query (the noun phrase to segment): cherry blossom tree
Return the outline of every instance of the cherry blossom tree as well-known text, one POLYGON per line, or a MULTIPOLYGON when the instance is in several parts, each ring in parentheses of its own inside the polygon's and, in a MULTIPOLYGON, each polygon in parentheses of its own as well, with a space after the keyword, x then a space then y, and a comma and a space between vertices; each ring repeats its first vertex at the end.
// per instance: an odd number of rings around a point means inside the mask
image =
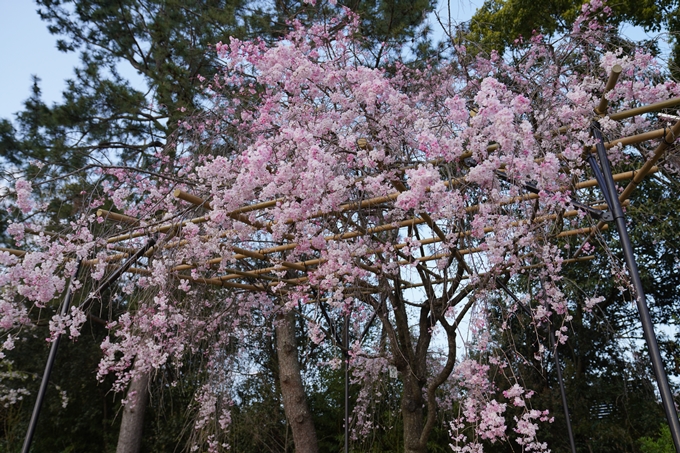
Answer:
MULTIPOLYGON (((215 45, 224 67, 203 86, 211 101, 208 113, 184 122, 170 152, 158 153, 159 167, 141 174, 131 167, 102 169, 104 195, 92 201, 93 211, 111 199, 113 207, 83 217, 56 236, 43 233, 39 222, 13 222, 8 231, 26 252, 1 251, 3 288, 0 309, 5 351, 31 323, 30 312, 55 301, 73 275, 73 288, 92 287, 152 238, 158 242, 125 274, 118 295, 136 299, 135 307, 117 319, 110 319, 98 376, 115 375, 117 390, 123 390, 134 377, 189 360, 201 361, 205 379, 195 397, 194 449, 227 450, 231 385, 239 378, 234 367, 249 354, 237 341, 274 318, 286 413, 299 451, 317 451, 296 350, 294 312, 305 319, 312 342, 336 347, 349 357, 353 381, 360 385, 351 425, 357 437, 378 429, 370 411, 381 382, 393 375, 399 382, 405 453, 425 452, 430 434, 446 413, 453 452, 481 452, 484 444, 505 442, 522 451, 548 451, 550 446, 540 440, 539 427, 553 418, 545 408, 532 406, 531 393, 512 364, 521 359, 497 349, 487 323, 490 312, 499 313, 506 326, 521 312, 530 314, 538 361, 545 360, 551 349, 544 329, 553 331, 558 343, 567 338, 570 302, 561 289, 561 269, 585 235, 597 235, 597 213, 607 208, 582 197, 581 189, 597 185, 588 175, 585 156, 596 142, 589 131, 607 76, 616 64, 622 68, 621 81, 605 96, 612 109, 623 110, 679 96, 680 87, 659 77, 659 64, 640 50, 630 55, 606 46, 606 7, 597 0, 586 5, 571 34, 554 43, 536 35, 529 47, 507 55, 473 56, 464 45, 454 46, 446 60, 415 68, 400 63, 398 48, 380 52, 393 57, 388 66, 376 68, 355 35, 358 19, 353 13, 305 28, 300 25, 278 43, 232 41, 215 45), (504 377, 508 384, 503 392, 492 383, 491 372, 504 377), (351 342, 345 347, 340 334, 346 324, 351 342), (522 291, 512 295, 507 285, 522 282, 522 291), (79 259, 86 270, 74 276, 79 259)), ((616 139, 650 131, 654 117, 637 116, 617 121, 603 115, 598 119, 613 161, 626 160, 626 152, 616 139)), ((52 317, 51 333, 77 337, 89 306, 82 302, 65 315, 52 317)), ((17 181, 17 201, 25 214, 40 209, 32 202, 30 182, 17 181)), ((599 300, 595 293, 585 306, 590 310, 599 300)), ((672 137, 664 129, 653 137, 672 137)))

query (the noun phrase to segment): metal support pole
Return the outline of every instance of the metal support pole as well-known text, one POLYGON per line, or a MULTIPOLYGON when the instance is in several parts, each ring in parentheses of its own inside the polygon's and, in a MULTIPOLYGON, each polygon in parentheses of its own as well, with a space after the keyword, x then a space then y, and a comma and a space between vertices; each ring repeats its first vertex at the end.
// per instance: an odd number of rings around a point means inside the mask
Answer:
MULTIPOLYGON (((31 445, 46 392, 52 370, 55 360, 61 336, 57 334, 51 345, 48 357, 32 414, 22 449, 22 453, 28 453, 31 445)), ((60 311, 60 316, 64 316, 68 313, 73 294, 72 285, 73 281, 78 278, 82 264, 82 258, 78 263, 76 270, 69 283, 60 311)))
MULTIPOLYGON (((50 350, 39 390, 22 449, 22 453, 29 453, 47 388, 55 360, 60 340, 60 334, 53 341, 50 350)), ((148 242, 134 254, 115 271, 83 302, 82 306, 87 306, 100 294, 119 278, 123 273, 152 247, 154 246, 157 240, 155 236, 146 241, 148 242)), ((72 283, 77 277, 80 271, 82 264, 82 260, 80 260, 74 275, 69 283, 60 312, 60 316, 65 316, 69 310, 72 297, 72 283)))
POLYGON ((344 453, 349 453, 349 314, 345 314, 343 340, 345 350, 344 353, 344 453))
POLYGON ((645 340, 649 351, 652 364, 672 438, 675 446, 676 452, 680 453, 680 424, 658 344, 650 314, 631 243, 627 229, 622 207, 620 203, 616 187, 612 174, 602 135, 600 131, 600 125, 594 121, 590 128, 597 141, 596 147, 606 186, 601 189, 607 191, 612 202, 610 207, 616 224, 629 274, 636 293, 636 303, 640 316, 645 340))
POLYGON ((593 171, 596 180, 598 184, 602 190, 605 201, 611 212, 611 207, 613 203, 608 190, 606 190, 607 185, 604 176, 601 171, 593 154, 589 153, 588 157, 588 161, 593 171))
POLYGON ((126 261, 118 268, 94 291, 91 294, 85 302, 81 305, 86 306, 92 303, 94 299, 100 296, 102 292, 106 290, 110 286, 129 268, 150 249, 156 244, 157 236, 154 236, 149 239, 145 245, 138 250, 126 261))
POLYGON ((562 403, 566 421, 568 436, 572 453, 576 453, 575 441, 574 438, 567 401, 566 391, 563 379, 561 367, 557 350, 557 344, 555 339, 554 330, 551 325, 548 327, 549 331, 549 336, 550 346, 552 349, 555 366, 559 384, 562 403))
MULTIPOLYGON (((572 453, 576 453, 575 442, 571 423, 570 416, 564 383, 555 340, 554 331, 551 326, 548 326, 550 346, 553 351, 553 356, 557 373, 558 381, 560 389, 561 397, 566 423, 568 436, 572 453)), ((517 297, 500 279, 496 278, 495 280, 496 284, 502 288, 528 316, 532 316, 531 312, 517 297)))

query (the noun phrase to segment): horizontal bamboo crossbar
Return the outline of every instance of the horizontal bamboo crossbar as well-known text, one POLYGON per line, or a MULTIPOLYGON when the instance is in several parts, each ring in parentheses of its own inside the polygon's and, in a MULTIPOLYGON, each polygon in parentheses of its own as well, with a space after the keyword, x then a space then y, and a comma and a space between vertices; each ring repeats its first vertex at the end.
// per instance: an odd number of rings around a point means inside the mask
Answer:
MULTIPOLYGON (((326 236, 325 241, 345 240, 369 234, 373 234, 405 227, 419 225, 427 222, 423 218, 413 217, 400 222, 380 225, 365 230, 365 232, 355 231, 326 236)), ((499 202, 499 206, 506 205, 521 201, 525 201, 535 199, 540 195, 533 193, 528 193, 522 195, 506 199, 499 202)), ((259 253, 265 254, 281 252, 297 247, 297 244, 293 243, 268 249, 260 250, 259 253)), ((597 186, 597 182, 594 178, 593 179, 578 183, 573 188, 580 189, 597 186)), ((625 180, 634 177, 636 171, 630 171, 614 175, 615 181, 625 180)), ((466 208, 466 212, 471 213, 479 209, 478 205, 474 205, 466 208)), ((657 166, 652 169, 657 172, 657 166)))
MULTIPOLYGON (((210 278, 195 278, 188 275, 178 275, 178 278, 219 287, 226 287, 244 289, 258 291, 265 291, 270 287, 277 286, 271 283, 267 286, 238 284, 226 281, 222 277, 210 278)), ((596 256, 584 256, 582 257, 566 259, 562 260, 562 264, 568 264, 593 260, 596 256)), ((424 283, 407 283, 401 282, 400 285, 403 289, 415 288, 424 286, 424 283)), ((520 267, 522 271, 541 267, 545 265, 544 262, 520 267)), ((307 276, 295 279, 291 279, 291 283, 298 284, 308 281, 307 276)), ((441 284, 446 281, 442 279, 429 282, 432 284, 441 284)), ((471 253, 471 250, 460 250, 465 254, 471 253)), ((380 292, 380 288, 374 288, 372 292, 380 292)), ((358 288, 363 291, 370 290, 372 288, 358 288)), ((287 294, 287 290, 277 290, 287 294)), ((462 279, 468 279, 470 276, 463 276, 462 279)), ((478 276, 486 275, 484 272, 478 276)))
MULTIPOLYGON (((549 220, 554 220, 558 218, 558 214, 552 214, 550 215, 536 217, 533 221, 529 220, 523 220, 512 222, 507 226, 514 227, 529 224, 535 224, 542 223, 549 220)), ((588 233, 594 231, 596 227, 591 227, 589 228, 583 228, 560 233, 555 237, 562 237, 579 234, 588 233)), ((424 257, 418 259, 420 262, 436 260, 450 256, 452 254, 448 252, 441 253, 424 257)), ((566 218, 573 217, 579 214, 580 210, 571 210, 563 213, 561 217, 566 218)), ((467 250, 465 254, 463 250, 459 251, 462 255, 471 253, 475 253, 483 250, 480 248, 476 248, 467 250)), ((489 233, 495 230, 495 227, 485 227, 483 232, 489 233)), ((409 261, 400 262, 399 264, 408 264, 409 261)), ((602 209, 603 205, 596 207, 596 209, 602 209)))
MULTIPOLYGON (((137 231, 115 236, 106 240, 110 244, 144 236, 150 233, 165 233, 176 228, 180 228, 190 223, 202 223, 208 220, 207 216, 203 216, 184 221, 150 228, 146 231, 137 231)), ((383 203, 393 201, 400 195, 398 191, 387 195, 350 203, 342 204, 337 212, 321 212, 314 214, 315 217, 353 210, 383 203)), ((283 197, 278 199, 243 206, 226 214, 230 217, 256 227, 270 228, 270 225, 252 224, 249 219, 245 218, 241 214, 268 208, 275 206, 278 202, 285 201, 283 197)), ((627 145, 641 142, 664 136, 664 129, 659 129, 654 131, 621 138, 605 143, 605 147, 610 148, 618 144, 627 145)), ((178 198, 196 205, 210 209, 211 205, 199 197, 176 189, 173 194, 178 198)), ((124 215, 101 210, 107 213, 111 219, 123 221, 131 224, 139 220, 124 215)), ((458 178, 451 181, 442 181, 445 185, 465 183, 465 178, 458 178)), ((665 106, 669 101, 662 103, 654 104, 645 107, 652 111, 659 105, 665 106)), ((489 145, 488 150, 498 149, 498 145, 489 145)), ((622 115, 628 111, 620 112, 622 115)), ((680 104, 680 98, 677 99, 680 104)))
POLYGON ((639 115, 653 112, 668 108, 674 107, 680 105, 680 97, 676 97, 671 99, 623 111, 607 115, 611 119, 617 121, 639 115))
MULTIPOLYGON (((643 166, 636 173, 623 191, 619 196, 619 200, 622 204, 627 201, 635 188, 647 175, 659 170, 654 164, 658 161, 669 146, 674 143, 680 132, 680 120, 674 124, 674 125, 668 132, 663 135, 663 140, 656 148, 651 158, 647 160, 643 166)), ((578 257, 584 250, 584 246, 592 237, 594 233, 591 233, 586 239, 579 249, 575 252, 574 257, 578 257)), ((595 232, 602 227, 606 224, 601 221, 597 225, 595 232)))
POLYGON ((101 217, 107 220, 111 220, 132 225, 136 225, 139 224, 139 220, 133 217, 122 214, 106 210, 100 209, 97 212, 97 217, 101 217))
POLYGON ((185 192, 179 189, 173 190, 173 196, 180 199, 200 207, 203 207, 209 210, 212 210, 210 203, 194 195, 185 192))
MULTIPOLYGON (((382 232, 405 227, 418 225, 426 222, 422 219, 414 217, 401 222, 390 224, 381 225, 368 229, 364 232, 355 231, 347 233, 342 233, 325 237, 325 241, 330 241, 348 239, 368 234, 382 232)), ((532 200, 538 198, 539 194, 530 193, 506 199, 499 202, 500 206, 514 203, 520 201, 532 200)), ((280 252, 290 250, 298 246, 294 243, 260 250, 258 252, 262 254, 267 254, 280 252)), ((580 189, 597 186, 597 182, 594 178, 577 184, 573 187, 580 189)), ((615 181, 625 180, 634 177, 636 171, 630 171, 614 175, 615 181)), ((466 212, 473 212, 478 209, 478 205, 474 205, 466 208, 466 212)), ((440 242, 439 237, 427 239, 428 243, 440 242)), ((397 244, 394 246, 398 248, 406 247, 405 243, 397 244)), ((655 167, 653 171, 659 170, 655 167)))
POLYGON ((647 160, 643 166, 634 176, 622 193, 620 194, 619 199, 621 201, 627 200, 636 186, 651 172, 655 165, 669 146, 674 143, 674 142, 680 133, 680 120, 674 124, 674 126, 664 135, 664 139, 656 148, 651 158, 647 160))
MULTIPOLYGON (((576 258, 571 258, 562 260, 562 264, 569 264, 588 261, 595 259, 594 255, 585 256, 576 258)), ((537 264, 528 265, 520 267, 520 271, 524 271, 532 269, 539 268, 545 266, 545 263, 535 263, 537 264)), ((402 285, 401 288, 406 289, 415 288, 425 286, 422 282, 420 283, 407 283, 402 285)), ((430 284, 441 284, 447 281, 442 279, 430 282, 430 284)), ((480 277, 488 274, 486 273, 480 273, 476 275, 480 277)), ((463 279, 468 279, 471 277, 467 275, 460 277, 463 279)), ((449 282, 453 279, 448 279, 449 282)))
MULTIPOLYGON (((253 285, 244 284, 233 282, 221 282, 217 279, 211 278, 195 277, 191 275, 181 274, 177 273, 175 276, 180 279, 200 283, 212 284, 218 286, 231 288, 253 290, 260 291, 266 288, 253 285)), ((151 270, 143 268, 130 267, 125 271, 128 273, 143 275, 147 276, 152 274, 151 270)))
POLYGON ((24 256, 27 252, 26 251, 8 248, 0 247, 0 252, 6 252, 12 255, 22 257, 20 256, 24 256))
MULTIPOLYGON (((257 291, 264 291, 281 283, 295 285, 309 281, 307 276, 289 279, 268 276, 263 274, 285 270, 283 266, 247 271, 228 269, 231 274, 215 277, 205 278, 179 273, 192 267, 177 266, 171 270, 177 278, 194 282, 229 288, 241 289, 257 291), (237 278, 245 278, 265 280, 270 283, 257 285, 233 282, 237 278)), ((408 260, 401 260, 397 263, 402 266, 418 262, 432 261, 450 256, 449 252, 408 260)), ((590 231, 595 227, 575 229, 560 233, 556 237, 562 237, 586 233, 590 231)), ((323 259, 315 259, 296 263, 310 269, 327 261, 323 259)), ((460 255, 468 255, 484 251, 479 247, 457 250, 460 255)), ((144 275, 150 275, 152 270, 132 267, 126 272, 144 275)), ((361 266, 375 274, 380 274, 379 270, 367 265, 361 266)), ((564 215, 568 217, 574 214, 570 212, 564 215)), ((407 287, 414 287, 420 285, 410 285, 407 287)), ((588 258, 584 257, 577 260, 583 260, 588 258)))
MULTIPOLYGON (((377 233, 425 223, 425 220, 415 217, 397 223, 381 225, 366 230, 362 232, 356 231, 326 236, 325 241, 345 240, 369 234, 377 233)), ((287 244, 253 251, 238 247, 231 248, 237 253, 232 258, 239 260, 248 257, 263 260, 269 259, 266 255, 292 250, 297 247, 298 243, 287 244)), ((538 194, 528 193, 518 196, 499 201, 500 206, 538 198, 538 194)), ((637 171, 629 171, 613 175, 615 181, 627 180, 634 177, 637 171)), ((596 186, 598 182, 594 179, 577 183, 573 188, 577 190, 596 186)), ((286 263, 288 269, 305 270, 299 266, 309 265, 305 263, 286 263)), ((421 244, 425 245, 440 242, 440 236, 422 240, 421 244)), ((106 258, 118 260, 125 258, 127 254, 121 254, 106 258)), ((471 213, 478 209, 478 204, 466 208, 467 213, 471 213)), ((221 263, 222 258, 208 261, 209 265, 221 263)), ((194 265, 182 265, 181 270, 194 269, 194 265)), ((406 243, 394 244, 397 249, 405 247, 406 243)), ((96 264, 99 260, 90 260, 85 263, 91 265, 96 264)), ((277 268, 266 268, 270 271, 274 270, 279 271, 285 269, 277 268)), ((658 167, 651 167, 650 172, 658 171, 658 167)), ((470 232, 461 232, 460 236, 467 236, 470 232)), ((487 227, 486 233, 493 231, 493 228, 487 227)))
MULTIPOLYGON (((245 272, 239 272, 230 274, 220 277, 222 281, 236 279, 245 276, 252 278, 260 278, 261 275, 269 273, 278 272, 286 270, 286 266, 278 265, 245 272)), ((423 262, 435 260, 451 256, 450 251, 411 260, 400 260, 397 264, 404 265, 414 262, 423 262)), ((307 270, 326 262, 325 259, 317 258, 294 263, 303 267, 307 270)), ((591 232, 595 227, 570 230, 557 234, 556 237, 563 237, 581 234, 585 234, 591 232)), ((459 250, 460 255, 465 255, 482 251, 479 247, 459 250)), ((547 220, 553 220, 557 218, 557 215, 550 215, 536 218, 533 223, 540 223, 547 220)), ((433 237, 419 242, 423 245, 431 244, 442 241, 440 237, 433 237)), ((572 210, 564 213, 562 217, 567 218, 578 215, 579 210, 572 210)), ((205 263, 211 265, 217 264, 221 262, 222 258, 211 259, 205 263)), ((185 266, 173 268, 173 271, 186 270, 194 267, 187 265, 185 266)), ((517 221, 512 223, 508 226, 517 226, 530 222, 528 221, 517 221)), ((395 249, 404 248, 407 244, 404 243, 395 245, 395 249)), ((483 230, 487 233, 494 231, 494 227, 487 227, 483 230)), ((367 254, 377 253, 377 250, 368 250, 367 254)), ((461 235, 469 235, 470 231, 458 233, 461 235)), ((278 282, 284 279, 277 279, 278 282)))
MULTIPOLYGON (((663 137, 667 133, 668 129, 658 129, 651 131, 627 137, 625 137, 605 142, 605 148, 608 149, 612 148, 620 144, 624 146, 641 143, 650 140, 657 139, 663 137)), ((596 152, 596 148, 597 147, 593 146, 589 148, 592 153, 596 152)))
POLYGON ((112 244, 128 240, 146 236, 156 233, 167 233, 171 231, 185 226, 192 223, 199 224, 208 221, 208 217, 204 217, 191 218, 189 220, 168 224, 164 224, 157 227, 152 227, 142 230, 118 235, 107 239, 107 244, 112 244))

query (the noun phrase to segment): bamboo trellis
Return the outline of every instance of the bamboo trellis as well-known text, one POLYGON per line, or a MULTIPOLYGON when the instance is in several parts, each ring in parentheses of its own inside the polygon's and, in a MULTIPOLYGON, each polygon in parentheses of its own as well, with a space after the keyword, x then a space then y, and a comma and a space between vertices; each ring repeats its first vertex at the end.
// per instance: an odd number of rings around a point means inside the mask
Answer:
MULTIPOLYGON (((215 267, 224 262, 224 256, 217 256, 202 263, 185 263, 174 266, 171 270, 178 278, 223 287, 263 291, 280 284, 295 285, 308 281, 305 272, 325 262, 319 257, 290 262, 285 259, 285 254, 299 246, 293 239, 276 245, 260 248, 229 245, 229 258, 237 262, 250 261, 252 269, 223 268, 226 272, 221 275, 198 277, 184 273, 198 267, 215 267), (284 278, 276 274, 283 271, 292 271, 302 274, 295 278, 284 278)), ((420 212, 396 222, 383 223, 366 228, 351 228, 345 216, 364 209, 376 208, 387 209, 406 188, 399 182, 395 182, 398 189, 387 195, 344 203, 335 212, 315 212, 308 218, 332 218, 347 227, 345 231, 325 236, 327 242, 342 241, 389 232, 415 232, 422 224, 435 234, 431 237, 417 240, 423 247, 449 241, 428 213, 420 212)), ((105 259, 112 266, 134 253, 139 244, 133 240, 156 234, 167 234, 166 242, 147 251, 146 257, 163 250, 178 249, 188 244, 187 240, 181 239, 181 231, 188 224, 203 224, 209 220, 208 214, 184 220, 145 226, 140 219, 107 210, 98 210, 97 215, 107 220, 125 225, 130 230, 126 233, 113 235, 107 238, 109 254, 105 259)), ((636 186, 647 175, 658 171, 656 164, 680 130, 680 121, 670 129, 662 128, 640 134, 614 139, 604 144, 607 148, 637 144, 656 139, 663 139, 651 158, 637 170, 614 174, 614 181, 629 181, 619 200, 626 203, 636 186)), ((271 233, 272 222, 260 222, 255 216, 285 200, 280 198, 264 202, 245 204, 225 215, 265 234, 271 233)), ((481 247, 466 247, 453 251, 442 251, 413 258, 402 257, 397 264, 406 265, 437 260, 453 254, 460 256, 472 255, 482 252, 481 247)), ((613 119, 622 119, 680 104, 679 98, 608 115, 613 119)), ((559 231, 554 238, 582 235, 592 238, 598 232, 608 228, 605 220, 597 220, 592 226, 559 231)), ((212 207, 209 201, 178 189, 172 193, 177 199, 194 206, 198 210, 210 211, 212 207)), ((497 201, 499 208, 538 199, 538 193, 529 192, 497 201)), ((514 226, 529 222, 536 224, 558 221, 556 213, 514 222, 514 226)), ((570 189, 575 192, 599 186, 596 179, 588 179, 575 183, 570 189)), ((466 177, 442 181, 447 188, 467 184, 466 177)), ((583 214, 582 209, 572 209, 561 213, 559 221, 583 214)), ((564 263, 590 260, 592 256, 581 257, 583 247, 564 263)), ((127 272, 141 274, 150 273, 147 268, 131 267, 127 272)), ((409 245, 404 240, 391 245, 398 251, 409 245)), ((472 214, 479 209, 479 204, 465 207, 466 214, 472 214)), ((588 208, 605 213, 608 206, 600 204, 588 208)), ((463 229, 454 235, 460 238, 467 237, 472 232, 463 229)), ((87 266, 98 265, 99 259, 90 259, 82 263, 87 266)), ((1 248, 0 250, 22 256, 24 251, 1 248)), ((487 225, 483 233, 492 234, 496 228, 487 225)), ((404 281, 404 287, 414 287, 419 285, 404 281)), ((499 148, 493 143, 487 150, 493 151, 499 148)), ((465 153, 462 158, 470 157, 473 153, 465 153)), ((565 127, 555 133, 566 133, 565 127)), ((595 150, 585 149, 584 154, 595 150)), ((602 111, 602 104, 597 110, 602 111)))
MULTIPOLYGON (((471 257, 484 252, 481 240, 465 242, 473 235, 469 229, 448 225, 448 235, 441 226, 448 219, 438 219, 423 211, 409 212, 403 218, 361 225, 356 214, 368 210, 391 212, 399 195, 407 190, 404 179, 391 180, 394 191, 386 195, 358 200, 349 200, 332 212, 315 212, 306 219, 325 219, 327 232, 324 239, 327 243, 346 241, 366 237, 374 239, 373 244, 383 243, 395 253, 397 266, 415 266, 429 281, 411 281, 407 278, 389 276, 396 288, 406 290, 427 285, 444 284, 450 279, 444 270, 428 265, 433 261, 446 259, 449 266, 455 259, 458 269, 456 279, 469 278, 473 273, 471 257), (415 257, 401 251, 412 243, 410 237, 417 241, 420 256, 415 257), (400 240, 402 234, 409 236, 409 240, 400 240), (421 237, 428 229, 431 237, 421 237)), ((325 260, 318 251, 310 252, 308 257, 291 259, 286 256, 300 246, 294 235, 284 234, 274 244, 272 228, 277 225, 266 219, 266 211, 285 201, 284 197, 256 203, 245 201, 241 207, 225 214, 250 228, 263 240, 236 244, 229 242, 230 231, 223 231, 218 238, 203 232, 202 241, 223 240, 225 245, 216 249, 215 256, 198 263, 186 262, 172 266, 169 273, 178 279, 237 290, 284 294, 304 284, 310 286, 308 272, 324 264, 325 260)), ((182 230, 189 224, 201 225, 209 221, 209 216, 203 215, 183 220, 148 224, 142 220, 111 211, 99 210, 96 216, 127 226, 128 232, 107 237, 107 257, 82 261, 83 266, 107 265, 115 269, 118 262, 129 259, 109 275, 118 275, 123 272, 145 275, 152 273, 148 266, 133 267, 129 258, 158 256, 179 251, 191 243, 182 237, 182 230), (141 248, 138 238, 149 237, 147 244, 141 248)), ((565 189, 573 191, 573 209, 557 213, 531 216, 509 223, 510 227, 544 228, 546 241, 575 236, 586 236, 584 244, 607 227, 607 212, 614 207, 598 202, 585 205, 577 200, 580 191, 598 186, 604 191, 602 179, 596 174, 596 178, 577 182, 565 189), (585 214, 591 215, 592 225, 563 231, 564 220, 585 214)), ((626 204, 635 188, 647 176, 659 170, 656 164, 680 133, 680 120, 669 129, 662 128, 640 134, 618 138, 602 144, 601 149, 586 147, 583 152, 587 159, 607 148, 637 144, 652 140, 663 139, 651 155, 639 169, 613 175, 613 182, 629 181, 615 204, 626 204)), ((607 115, 608 102, 605 96, 616 84, 622 69, 618 65, 613 68, 599 104, 593 109, 597 118, 606 117, 616 121, 680 105, 680 97, 607 115)), ((509 184, 525 189, 521 195, 513 195, 494 202, 498 209, 528 209, 540 196, 526 183, 505 180, 509 184)), ((668 400, 668 383, 662 368, 660 373, 655 363, 655 369, 676 446, 680 452, 680 427, 672 405, 668 400)), ((172 193, 178 200, 191 206, 193 212, 213 210, 210 201, 180 189, 172 193)), ((377 277, 382 271, 363 257, 380 255, 385 249, 378 247, 353 256, 354 264, 377 277)), ((562 264, 592 260, 594 256, 581 256, 585 249, 583 245, 562 264)), ((365 282, 352 289, 363 294, 379 293, 382 288, 365 282)), ((469 184, 466 176, 442 181, 446 188, 469 184)), ((530 270, 544 265, 534 260, 521 265, 520 270, 530 270)), ((478 203, 465 207, 463 215, 472 215, 481 207, 478 203)), ((496 226, 488 225, 482 230, 485 237, 498 233, 496 226)), ((0 248, 0 252, 23 256, 25 251, 0 248)), ((370 139, 360 139, 356 145, 363 148, 370 147, 370 139)), ((551 133, 555 135, 565 134, 569 128, 563 127, 551 133)), ((499 150, 499 144, 490 144, 486 152, 499 150)), ((430 165, 447 166, 445 162, 429 161, 430 165)), ((402 176, 406 169, 415 166, 411 163, 400 168, 402 176)), ((472 152, 463 155, 461 160, 471 157, 472 152)), ((497 176, 505 177, 501 168, 497 176)), ((569 414, 564 400, 566 419, 569 414)))
MULTIPOLYGON (((225 274, 208 278, 191 276, 183 273, 201 266, 219 266, 225 257, 219 256, 202 263, 187 263, 174 266, 171 270, 178 278, 218 286, 263 291, 280 283, 298 284, 307 280, 304 276, 296 278, 283 278, 274 274, 283 271, 295 271, 302 274, 325 262, 321 257, 291 262, 285 260, 285 253, 296 248, 298 243, 291 241, 286 243, 257 249, 235 246, 228 247, 231 252, 229 258, 236 261, 254 261, 256 269, 250 270, 227 269, 225 274)), ((128 257, 134 250, 134 246, 119 246, 135 239, 157 233, 173 234, 178 237, 148 252, 148 256, 157 252, 158 248, 173 249, 180 248, 188 244, 187 240, 181 239, 181 229, 190 223, 199 224, 207 222, 209 217, 205 215, 178 222, 166 223, 154 226, 142 227, 139 220, 109 211, 99 210, 96 215, 132 226, 132 231, 107 238, 113 253, 106 258, 107 262, 114 263, 128 257)), ((427 213, 419 213, 400 221, 380 224, 365 229, 357 228, 325 236, 327 242, 344 241, 391 231, 403 232, 421 225, 434 226, 435 235, 417 240, 422 246, 431 245, 447 241, 446 235, 436 233, 436 224, 427 213)), ((388 195, 345 204, 333 213, 315 213, 313 217, 338 216, 359 209, 381 205, 395 201, 401 192, 396 191, 388 195)), ((273 206, 279 199, 253 205, 245 205, 238 209, 227 213, 229 217, 265 232, 271 229, 271 223, 262 223, 243 217, 247 213, 255 213, 273 206)), ((580 235, 591 235, 608 227, 603 220, 592 226, 572 229, 554 234, 555 238, 580 235)), ((614 175, 615 181, 640 181, 643 170, 645 175, 658 171, 658 167, 647 165, 638 170, 625 172, 614 175)), ((212 210, 209 201, 177 189, 174 196, 193 205, 198 209, 212 210)), ((663 128, 659 130, 613 141, 607 144, 614 147, 616 143, 637 143, 664 135, 663 128)), ((499 202, 499 207, 538 199, 537 193, 528 193, 507 198, 499 202)), ((532 220, 520 220, 513 222, 513 226, 530 222, 536 224, 557 221, 558 214, 538 216, 532 220)), ((452 252, 441 252, 417 257, 419 263, 436 260, 449 256, 452 252)), ((599 184, 594 178, 576 183, 572 188, 576 191, 595 187, 599 184)), ((584 212, 578 208, 561 213, 560 220, 580 216, 584 212)), ((462 256, 476 254, 483 250, 479 247, 470 247, 455 251, 462 256)), ((592 259, 592 256, 582 258, 579 254, 564 262, 569 263, 592 259)), ((605 213, 608 206, 599 203, 589 208, 605 213)), ((407 246, 407 242, 401 241, 392 245, 397 252, 407 246)), ((471 214, 479 209, 479 204, 466 207, 466 213, 471 214)), ((403 258, 397 264, 404 265, 413 263, 416 259, 403 258)), ((471 233, 468 229, 455 233, 459 237, 468 237, 471 233)), ((133 268, 128 271, 143 274, 150 271, 140 268, 133 268)), ((486 226, 483 233, 491 234, 496 230, 493 226, 486 226)), ((466 181, 445 181, 445 185, 462 184, 466 181)), ((100 260, 95 259, 86 261, 85 265, 96 265, 100 260)), ((414 286, 405 282, 405 287, 414 286)))

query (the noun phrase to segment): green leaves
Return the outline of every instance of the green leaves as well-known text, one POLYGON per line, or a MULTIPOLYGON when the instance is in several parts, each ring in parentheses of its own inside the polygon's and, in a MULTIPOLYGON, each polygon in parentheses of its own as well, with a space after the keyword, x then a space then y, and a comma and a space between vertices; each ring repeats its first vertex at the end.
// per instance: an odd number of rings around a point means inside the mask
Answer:
POLYGON ((663 424, 660 429, 660 433, 658 437, 644 437, 640 439, 640 451, 643 453, 673 453, 675 450, 672 440, 669 427, 667 425, 663 424))
MULTIPOLYGON (((567 31, 572 25, 585 2, 581 0, 552 0, 537 2, 529 0, 487 0, 470 21, 468 37, 471 42, 480 44, 485 51, 496 50, 502 53, 505 49, 514 45, 518 39, 528 40, 536 33, 550 35, 567 31)), ((627 23, 642 27, 647 31, 659 32, 663 27, 672 32, 677 30, 677 18, 679 3, 675 0, 626 0, 618 2, 610 2, 605 5, 612 9, 607 23, 615 27, 623 23, 627 23)))

